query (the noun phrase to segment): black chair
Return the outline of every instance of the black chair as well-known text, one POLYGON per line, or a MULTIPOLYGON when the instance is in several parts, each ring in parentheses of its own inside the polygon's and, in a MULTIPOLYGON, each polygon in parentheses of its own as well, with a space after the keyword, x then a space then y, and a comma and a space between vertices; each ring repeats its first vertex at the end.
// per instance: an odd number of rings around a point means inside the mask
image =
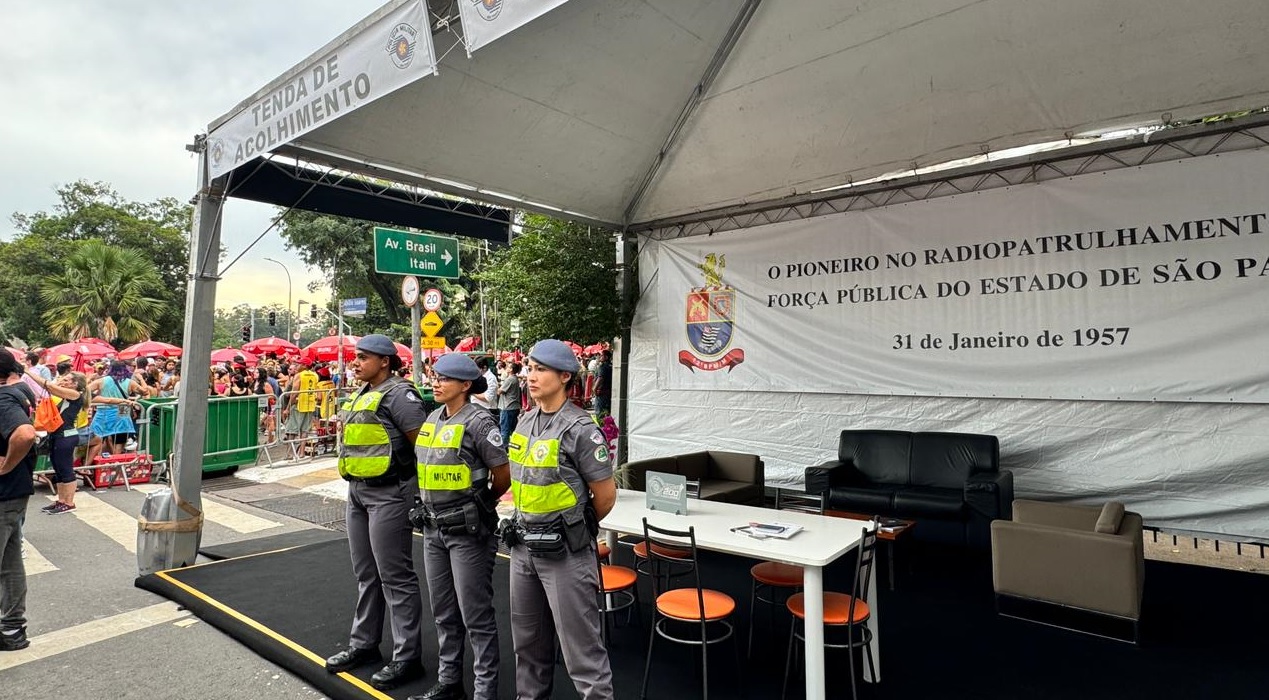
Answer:
POLYGON ((742 671, 739 643, 729 619, 736 609, 735 600, 723 592, 701 588, 694 527, 684 531, 666 530, 651 525, 643 518, 644 540, 650 560, 654 562, 667 558, 662 551, 683 550, 688 552, 695 580, 695 587, 661 590, 661 577, 654 577, 654 594, 653 619, 640 697, 646 698, 655 640, 659 636, 673 642, 701 647, 703 698, 708 699, 708 646, 731 638, 736 657, 738 679, 742 671), (672 624, 685 625, 699 628, 699 634, 678 636, 669 630, 672 624))
MULTIPOLYGON (((857 560, 851 594, 825 591, 823 605, 825 627, 845 627, 846 643, 829 643, 826 638, 824 646, 828 648, 847 649, 849 658, 852 698, 857 698, 854 648, 863 647, 870 672, 876 678, 875 664, 872 653, 872 634, 867 625, 871 612, 866 602, 869 592, 872 569, 874 564, 877 538, 877 526, 875 521, 871 528, 864 528, 858 548, 857 560)), ((805 593, 797 593, 789 598, 787 605, 795 620, 790 632, 785 674, 782 689, 782 700, 787 694, 788 681, 794 660, 795 638, 804 641, 804 635, 797 633, 797 621, 801 620, 805 626, 805 593)))

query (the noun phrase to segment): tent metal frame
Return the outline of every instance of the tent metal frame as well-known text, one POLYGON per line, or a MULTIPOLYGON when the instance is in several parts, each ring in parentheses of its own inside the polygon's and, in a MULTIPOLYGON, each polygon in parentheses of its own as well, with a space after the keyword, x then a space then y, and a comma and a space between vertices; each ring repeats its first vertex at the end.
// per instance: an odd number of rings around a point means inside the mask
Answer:
POLYGON ((1269 146, 1269 113, 1259 113, 1245 118, 1162 130, 1139 136, 1094 143, 928 174, 744 205, 634 225, 629 230, 657 241, 711 234, 804 219, 1029 184, 1170 161, 1269 146))

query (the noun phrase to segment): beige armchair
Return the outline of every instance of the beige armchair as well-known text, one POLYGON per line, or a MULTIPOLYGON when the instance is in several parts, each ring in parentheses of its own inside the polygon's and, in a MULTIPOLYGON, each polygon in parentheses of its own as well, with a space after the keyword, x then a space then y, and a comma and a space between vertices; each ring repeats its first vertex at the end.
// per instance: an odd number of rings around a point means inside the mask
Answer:
POLYGON ((994 588, 997 596, 1044 602, 1131 621, 1133 642, 1137 640, 1144 578, 1143 523, 1140 514, 1125 511, 1122 503, 1112 501, 1100 508, 1021 500, 1014 500, 1012 521, 998 520, 991 523, 994 588))

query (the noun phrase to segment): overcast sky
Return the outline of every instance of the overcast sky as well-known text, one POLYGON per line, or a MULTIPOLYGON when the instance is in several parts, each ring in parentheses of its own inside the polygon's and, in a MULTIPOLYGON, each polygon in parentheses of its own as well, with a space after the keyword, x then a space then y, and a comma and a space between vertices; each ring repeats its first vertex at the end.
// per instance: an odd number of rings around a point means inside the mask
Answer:
MULTIPOLYGON (((15 232, 9 217, 14 212, 48 210, 56 201, 55 188, 78 179, 109 182, 126 199, 146 201, 167 195, 188 201, 195 187, 196 159, 183 148, 213 120, 375 10, 382 0, 307 0, 295 4, 268 0, 222 0, 212 3, 183 0, 42 0, 38 2, 0 0, 0 93, 6 100, 0 129, 0 236, 9 241, 15 232)), ((287 279, 281 267, 262 258, 275 257, 289 268, 293 284, 292 307, 297 299, 326 300, 328 291, 310 294, 305 286, 318 277, 272 232, 221 279, 217 292, 217 306, 287 304, 287 279)), ((232 199, 226 204, 222 237, 231 261, 268 225, 274 208, 232 199)))

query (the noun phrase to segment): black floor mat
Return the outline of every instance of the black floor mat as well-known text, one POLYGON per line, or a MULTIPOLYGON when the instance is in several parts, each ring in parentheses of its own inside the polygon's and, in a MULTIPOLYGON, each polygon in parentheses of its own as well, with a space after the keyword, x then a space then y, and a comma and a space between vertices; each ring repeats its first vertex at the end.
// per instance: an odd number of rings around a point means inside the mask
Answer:
POLYGON ((289 533, 261 537, 201 548, 198 553, 212 560, 222 560, 254 555, 294 547, 337 540, 346 540, 347 534, 323 528, 310 528, 289 533))
MULTIPOLYGON (((1269 577, 1148 561, 1142 646, 1132 646, 995 615, 989 563, 983 555, 914 546, 901 548, 898 590, 879 592, 881 686, 860 685, 861 697, 1062 700, 1070 698, 1144 699, 1205 697, 1264 698, 1262 645, 1258 643, 1268 622, 1269 577)), ((436 642, 429 614, 424 614, 424 657, 430 678, 385 695, 322 671, 321 658, 345 646, 355 593, 345 541, 332 541, 143 577, 137 584, 184 604, 197 614, 334 698, 403 697, 424 691, 434 681, 436 642)), ((777 629, 769 630, 765 613, 755 636, 755 656, 738 668, 728 642, 709 652, 710 690, 714 697, 779 698, 788 631, 785 615, 777 614, 777 629)), ((657 640, 649 698, 700 698, 699 655, 692 649, 657 640)), ((704 585, 730 593, 738 602, 736 621, 742 651, 746 635, 751 561, 704 552, 702 562, 704 585)), ((610 653, 619 698, 638 698, 647 644, 646 614, 643 627, 616 627, 610 653)), ((495 603, 500 627, 502 654, 500 698, 515 697, 507 589, 508 562, 500 557, 495 572, 495 603)), ((828 651, 829 698, 850 697, 848 666, 841 651, 828 651)), ((826 589, 847 589, 849 561, 826 572, 826 589)), ((577 697, 561 663, 553 698, 577 697)), ((796 674, 789 698, 802 697, 800 673, 796 674)), ((356 674, 364 682, 375 669, 368 668, 356 674)), ((619 555, 628 564, 629 552, 622 547, 619 555)))

